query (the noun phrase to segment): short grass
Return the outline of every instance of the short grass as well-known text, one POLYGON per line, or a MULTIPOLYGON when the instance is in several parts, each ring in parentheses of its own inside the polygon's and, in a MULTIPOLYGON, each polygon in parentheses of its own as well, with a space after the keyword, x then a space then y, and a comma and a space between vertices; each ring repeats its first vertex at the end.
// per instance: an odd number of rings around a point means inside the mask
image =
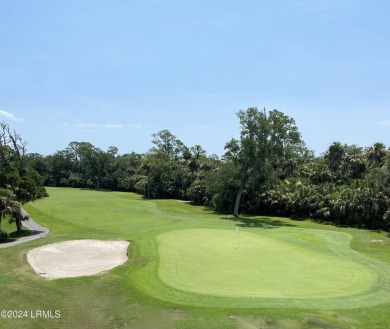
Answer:
POLYGON ((0 244, 3 243, 15 241, 17 239, 21 237, 27 236, 30 234, 30 230, 24 227, 22 227, 22 231, 17 233, 17 229, 15 223, 10 223, 8 217, 4 217, 1 222, 0 225, 0 229, 8 233, 9 234, 9 238, 5 241, 0 241, 0 244))
POLYGON ((22 318, 18 319, 0 319, 0 328, 135 328, 139 329, 164 328, 196 329, 201 328, 261 328, 265 329, 332 328, 381 329, 390 327, 388 312, 390 305, 390 239, 386 233, 343 228, 321 225, 307 221, 292 221, 284 218, 250 217, 237 221, 229 216, 222 216, 202 207, 196 207, 174 200, 146 200, 132 193, 105 192, 60 188, 48 188, 50 198, 37 201, 26 206, 27 211, 40 223, 51 230, 47 237, 5 249, 0 249, 0 309, 13 310, 61 310, 61 317, 57 319, 22 318), (37 276, 27 263, 26 253, 30 249, 44 244, 77 238, 110 239, 117 238, 131 240, 128 263, 101 275, 69 279, 49 280, 37 276), (240 227, 240 244, 238 249, 236 226, 240 227))
MULTIPOLYGON (((158 235, 160 262, 159 276, 163 282, 176 289, 206 295, 229 297, 270 299, 271 298, 286 299, 287 307, 290 299, 301 299, 302 303, 309 298, 320 298, 324 301, 331 297, 349 296, 364 293, 374 284, 377 276, 374 271, 346 257, 332 255, 329 245, 320 252, 311 248, 312 242, 307 242, 305 247, 275 239, 272 234, 265 235, 253 233, 247 230, 240 231, 221 229, 184 229, 158 235)), ((328 236, 334 247, 340 249, 349 249, 348 244, 336 243, 345 240, 345 236, 334 232, 328 232, 328 236)), ((299 235, 304 237, 312 235, 315 239, 315 233, 310 232, 306 229, 302 229, 299 235)))

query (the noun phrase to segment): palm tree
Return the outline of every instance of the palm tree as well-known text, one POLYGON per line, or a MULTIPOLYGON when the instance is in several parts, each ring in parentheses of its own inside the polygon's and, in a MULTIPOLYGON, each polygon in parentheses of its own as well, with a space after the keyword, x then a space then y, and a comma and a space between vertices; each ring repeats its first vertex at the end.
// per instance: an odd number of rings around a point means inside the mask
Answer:
POLYGON ((383 163, 383 161, 387 153, 385 145, 382 143, 376 143, 372 146, 367 148, 366 151, 366 157, 369 164, 373 167, 380 167, 383 163))
POLYGON ((1 225, 1 221, 5 216, 9 215, 11 221, 16 223, 18 233, 22 230, 21 223, 22 218, 21 211, 21 205, 18 201, 14 200, 13 195, 10 191, 2 189, 0 191, 0 223, 1 225))
POLYGON ((339 142, 333 142, 325 153, 324 155, 324 159, 328 167, 331 171, 334 177, 340 174, 340 170, 346 154, 346 145, 344 145, 339 142))
POLYGON ((6 209, 7 209, 7 205, 9 197, 8 198, 9 194, 8 190, 0 189, 0 226, 1 224, 2 219, 7 212, 6 209))

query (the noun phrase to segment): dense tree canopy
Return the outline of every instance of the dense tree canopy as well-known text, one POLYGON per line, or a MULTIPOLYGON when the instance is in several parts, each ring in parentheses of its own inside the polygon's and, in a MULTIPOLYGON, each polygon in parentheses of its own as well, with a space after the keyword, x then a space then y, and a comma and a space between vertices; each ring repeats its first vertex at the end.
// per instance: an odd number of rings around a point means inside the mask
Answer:
POLYGON ((380 142, 366 148, 334 141, 319 157, 306 148, 294 120, 277 110, 268 111, 249 108, 237 112, 240 128, 240 137, 226 143, 224 156, 209 155, 200 145, 187 146, 168 130, 162 130, 152 135, 152 148, 143 154, 131 153, 120 155, 114 145, 104 151, 87 142, 72 142, 64 149, 47 156, 26 153, 25 142, 4 123, 1 127, 0 170, 1 206, 0 219, 5 215, 12 215, 17 202, 23 203, 43 196, 42 177, 45 185, 130 191, 142 194, 147 198, 177 198, 187 200, 196 205, 206 205, 220 212, 232 213, 236 216, 243 213, 310 218, 323 222, 374 229, 390 230, 390 149, 380 142))
MULTIPOLYGON (((23 203, 38 199, 47 195, 43 183, 43 179, 35 169, 31 165, 32 159, 38 159, 38 156, 28 155, 26 147, 27 144, 17 132, 11 129, 9 125, 5 123, 0 123, 0 224, 3 217, 8 216, 10 220, 16 223, 17 231, 21 231, 21 220, 23 220, 20 209, 23 203)), ((42 164, 45 161, 41 157, 42 164)), ((0 234, 1 236, 5 237, 5 234, 0 234)))
POLYGON ((232 139, 225 147, 226 151, 225 158, 228 161, 233 161, 238 165, 240 173, 240 185, 236 197, 233 213, 234 216, 238 216, 239 207, 242 194, 249 179, 251 179, 253 187, 256 189, 279 173, 279 175, 302 154, 300 153, 305 147, 297 128, 293 119, 276 110, 270 111, 267 115, 266 111, 260 111, 256 108, 250 108, 245 111, 242 110, 238 112, 238 116, 241 127, 240 141, 232 139))

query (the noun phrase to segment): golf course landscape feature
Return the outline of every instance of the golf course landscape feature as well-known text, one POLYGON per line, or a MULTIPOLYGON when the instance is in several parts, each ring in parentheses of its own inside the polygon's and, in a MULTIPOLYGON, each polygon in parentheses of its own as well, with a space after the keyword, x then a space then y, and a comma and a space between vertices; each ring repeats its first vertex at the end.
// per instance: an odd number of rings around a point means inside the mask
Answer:
POLYGON ((0 298, 3 309, 60 310, 62 316, 56 320, 42 319, 1 319, 0 328, 119 328, 142 329, 158 328, 177 329, 221 328, 234 329, 262 328, 267 329, 379 329, 390 328, 390 262, 388 233, 345 228, 274 217, 242 217, 237 219, 232 216, 218 214, 205 207, 197 207, 175 200, 149 200, 133 193, 97 191, 66 188, 48 188, 49 197, 24 205, 33 219, 50 230, 46 237, 0 249, 0 298), (95 275, 84 268, 94 267, 105 260, 113 261, 112 249, 119 251, 122 261, 95 275), (59 272, 64 270, 68 273, 77 272, 82 276, 72 277, 59 272), (110 251, 101 257, 99 247, 110 251), (83 262, 90 256, 93 262, 83 262))
POLYGON ((236 247, 236 239, 234 231, 214 229, 189 229, 169 232, 159 236, 159 251, 161 262, 159 274, 163 282, 174 288, 196 293, 228 297, 289 298, 337 297, 360 293, 368 289, 374 282, 376 278, 375 273, 362 265, 344 258, 315 251, 264 236, 244 231, 240 233, 240 248, 236 247))
POLYGON ((27 255, 28 261, 37 273, 42 276, 49 278, 58 278, 75 277, 89 275, 93 275, 111 269, 124 263, 127 259, 127 249, 130 243, 126 241, 110 241, 88 240, 72 240, 46 245, 30 250, 27 255))

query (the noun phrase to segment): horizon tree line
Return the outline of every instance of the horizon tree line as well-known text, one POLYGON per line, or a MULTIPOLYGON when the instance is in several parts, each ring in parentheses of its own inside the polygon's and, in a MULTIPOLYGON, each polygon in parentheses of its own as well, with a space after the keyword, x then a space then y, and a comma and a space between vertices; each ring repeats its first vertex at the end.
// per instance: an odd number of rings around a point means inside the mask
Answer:
POLYGON ((316 221, 370 229, 390 230, 390 150, 381 142, 368 147, 333 142, 323 154, 317 156, 307 148, 295 123, 294 119, 277 110, 267 111, 252 107, 237 113, 240 125, 240 137, 226 142, 224 156, 209 155, 200 145, 187 146, 168 130, 162 130, 152 135, 153 147, 143 154, 136 153, 118 154, 118 150, 114 145, 104 151, 87 142, 73 141, 64 149, 47 156, 27 153, 20 137, 5 124, 1 126, 3 130, 0 176, 1 193, 9 192, 8 200, 24 203, 46 195, 43 186, 54 186, 101 189, 135 192, 147 198, 176 198, 191 201, 192 204, 208 206, 221 213, 230 213, 237 217, 243 214, 285 216, 297 218, 310 218, 316 221), (26 174, 39 191, 26 197, 22 187, 26 184, 26 174), (17 146, 11 140, 10 133, 19 140, 17 146), (19 180, 15 178, 18 172, 19 180))

